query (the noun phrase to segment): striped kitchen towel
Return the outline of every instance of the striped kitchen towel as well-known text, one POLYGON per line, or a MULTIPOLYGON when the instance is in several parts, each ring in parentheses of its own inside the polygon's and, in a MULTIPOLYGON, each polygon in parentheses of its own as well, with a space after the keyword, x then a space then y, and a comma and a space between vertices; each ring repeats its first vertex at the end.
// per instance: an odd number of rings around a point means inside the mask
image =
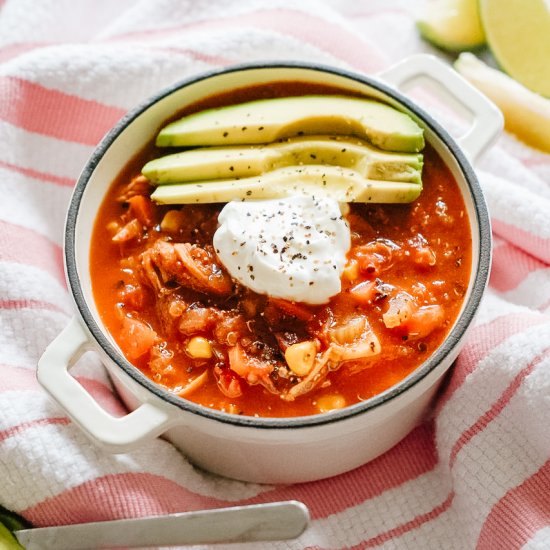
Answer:
MULTIPOLYGON (((550 157, 520 144, 512 135, 504 135, 478 166, 492 217, 495 245, 490 285, 474 327, 431 416, 393 449, 369 464, 336 478, 293 486, 259 486, 220 478, 198 471, 166 441, 157 440, 132 453, 111 456, 94 447, 43 392, 34 378, 37 361, 47 344, 65 327, 73 313, 64 280, 61 251, 65 213, 75 180, 100 138, 125 112, 161 88, 203 70, 251 60, 296 59, 329 64, 371 74, 414 52, 431 51, 416 35, 411 3, 405 0, 338 1, 304 0, 140 0, 0 0, 0 504, 38 526, 148 515, 294 498, 310 506, 312 527, 297 541, 259 545, 267 549, 289 548, 530 549, 550 548, 550 157)), ((77 378, 110 411, 123 410, 97 357, 89 353, 76 368, 77 378)), ((443 123, 453 127, 452 116, 425 97, 426 105, 443 123)))

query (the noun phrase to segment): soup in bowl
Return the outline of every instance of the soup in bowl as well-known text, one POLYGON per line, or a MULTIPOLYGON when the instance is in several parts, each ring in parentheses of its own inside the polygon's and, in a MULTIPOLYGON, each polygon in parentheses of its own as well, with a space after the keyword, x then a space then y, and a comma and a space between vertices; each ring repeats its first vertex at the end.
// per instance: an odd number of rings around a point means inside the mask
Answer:
MULTIPOLYGON (((490 228, 482 195, 468 160, 487 146, 502 124, 498 112, 441 63, 424 56, 407 64, 441 82, 451 78, 463 85, 477 119, 485 116, 482 133, 471 131, 459 146, 436 122, 404 96, 378 80, 325 67, 293 65, 235 67, 178 84, 128 115, 103 141, 77 184, 68 216, 65 253, 69 284, 80 315, 47 350, 39 365, 39 379, 82 428, 100 444, 113 451, 124 451, 162 433, 195 463, 211 471, 239 479, 269 483, 307 481, 341 473, 374 458, 399 441, 422 419, 442 377, 459 351, 486 284, 490 254, 490 228), (67 371, 70 358, 89 346, 100 353, 122 398, 133 412, 119 419, 106 414, 73 380, 67 371)), ((386 76, 395 80, 407 72, 402 68, 386 76)))

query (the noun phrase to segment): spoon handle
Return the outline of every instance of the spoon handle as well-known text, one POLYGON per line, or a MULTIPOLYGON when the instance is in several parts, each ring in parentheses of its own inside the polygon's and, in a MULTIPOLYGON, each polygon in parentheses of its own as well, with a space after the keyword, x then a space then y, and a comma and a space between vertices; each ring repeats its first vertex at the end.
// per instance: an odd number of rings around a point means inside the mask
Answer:
POLYGON ((131 519, 126 519, 20 530, 14 533, 19 542, 28 550, 41 549, 74 550, 104 547, 114 548, 123 547, 129 548, 170 546, 199 544, 282 540, 296 538, 305 530, 309 522, 309 511, 303 503, 295 501, 280 502, 198 511, 131 519))

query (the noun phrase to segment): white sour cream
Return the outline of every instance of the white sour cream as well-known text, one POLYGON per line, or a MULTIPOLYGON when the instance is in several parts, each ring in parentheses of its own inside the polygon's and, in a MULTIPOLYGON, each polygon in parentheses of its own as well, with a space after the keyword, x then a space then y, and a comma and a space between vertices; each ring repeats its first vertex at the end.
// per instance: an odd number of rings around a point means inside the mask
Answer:
POLYGON ((350 247, 350 232, 349 227, 341 212, 338 202, 327 198, 317 198, 303 195, 280 199, 228 203, 221 211, 218 219, 220 224, 213 238, 213 244, 220 259, 232 277, 242 284, 258 293, 288 300, 316 304, 325 303, 341 290, 341 275, 346 263, 346 254, 350 247))

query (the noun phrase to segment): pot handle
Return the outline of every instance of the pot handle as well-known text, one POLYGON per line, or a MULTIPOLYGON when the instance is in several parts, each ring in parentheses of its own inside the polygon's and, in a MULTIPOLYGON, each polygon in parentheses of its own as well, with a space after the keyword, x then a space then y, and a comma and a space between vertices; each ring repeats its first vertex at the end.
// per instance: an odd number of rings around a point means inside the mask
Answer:
POLYGON ((145 402, 132 412, 122 417, 115 417, 103 409, 74 377, 70 375, 69 370, 83 353, 92 348, 87 334, 79 321, 74 317, 69 324, 46 349, 38 362, 37 377, 40 384, 67 413, 76 424, 98 445, 113 453, 122 453, 136 448, 143 440, 157 437, 176 422, 169 410, 151 402, 145 402))
POLYGON ((448 65, 433 55, 421 54, 412 56, 381 72, 376 76, 394 87, 399 89, 417 79, 426 79, 443 87, 447 94, 441 94, 441 98, 453 108, 464 108, 473 116, 472 124, 469 130, 457 140, 469 159, 473 163, 496 139, 503 128, 503 116, 499 109, 483 94, 473 86, 448 65))

